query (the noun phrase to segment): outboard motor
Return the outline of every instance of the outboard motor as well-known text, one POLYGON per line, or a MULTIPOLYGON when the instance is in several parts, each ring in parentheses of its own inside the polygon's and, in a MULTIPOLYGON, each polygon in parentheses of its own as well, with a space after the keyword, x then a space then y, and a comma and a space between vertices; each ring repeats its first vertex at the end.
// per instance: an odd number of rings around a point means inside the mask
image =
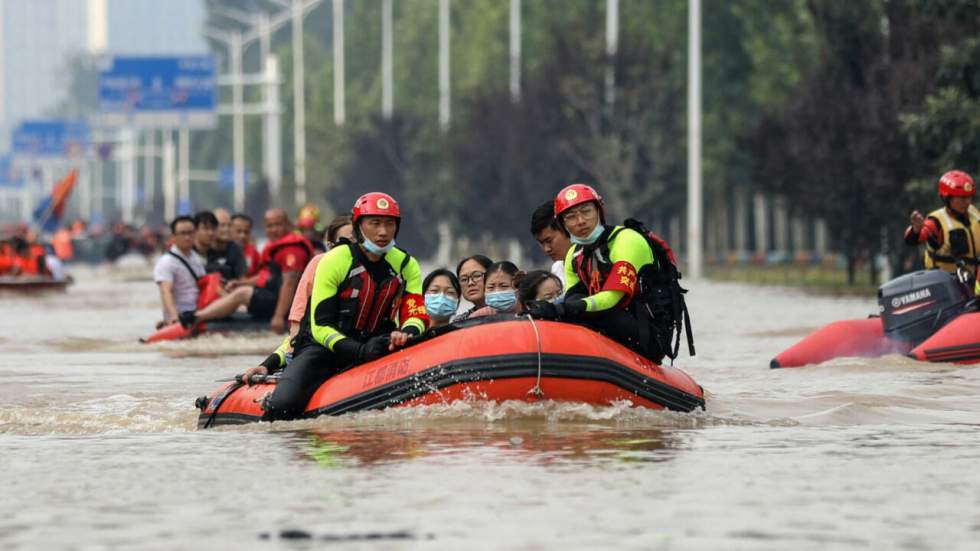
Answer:
POLYGON ((881 286, 878 292, 879 310, 882 318, 885 335, 890 339, 918 344, 930 336, 953 318, 960 314, 970 295, 954 274, 941 270, 925 270, 903 275, 881 286))

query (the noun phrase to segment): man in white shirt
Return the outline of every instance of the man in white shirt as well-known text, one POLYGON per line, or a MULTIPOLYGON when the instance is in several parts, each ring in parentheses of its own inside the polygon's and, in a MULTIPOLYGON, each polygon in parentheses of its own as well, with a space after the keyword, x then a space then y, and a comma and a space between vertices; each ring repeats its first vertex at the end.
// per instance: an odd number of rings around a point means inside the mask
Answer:
POLYGON ((198 294, 197 280, 206 274, 201 257, 194 251, 195 225, 194 220, 187 216, 179 216, 170 224, 174 244, 158 260, 154 268, 154 280, 159 286, 165 324, 171 324, 179 321, 180 312, 196 310, 198 294))
POLYGON ((560 278, 564 288, 565 282, 564 259, 571 245, 570 237, 563 227, 559 224, 554 215, 554 201, 550 200, 537 208, 532 215, 531 224, 531 233, 542 249, 553 261, 551 272, 560 278))

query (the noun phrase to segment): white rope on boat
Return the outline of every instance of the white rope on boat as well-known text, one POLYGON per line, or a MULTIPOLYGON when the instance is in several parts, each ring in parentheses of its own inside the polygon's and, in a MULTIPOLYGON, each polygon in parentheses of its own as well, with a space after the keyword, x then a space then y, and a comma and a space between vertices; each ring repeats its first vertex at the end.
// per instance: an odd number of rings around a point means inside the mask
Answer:
POLYGON ((530 322, 535 333, 537 344, 537 374, 535 386, 526 393, 540 398, 544 398, 544 394, 541 388, 542 368, 542 348, 540 334, 533 317, 528 314, 527 318, 530 322))

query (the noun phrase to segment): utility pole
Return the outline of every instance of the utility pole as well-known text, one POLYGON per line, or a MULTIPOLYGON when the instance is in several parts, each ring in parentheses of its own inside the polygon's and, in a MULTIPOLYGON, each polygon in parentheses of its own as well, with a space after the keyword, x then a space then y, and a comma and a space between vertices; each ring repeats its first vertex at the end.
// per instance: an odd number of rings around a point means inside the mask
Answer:
MULTIPOLYGON (((162 149, 163 183, 165 202, 164 208, 166 221, 170 221, 176 216, 175 193, 177 185, 174 180, 174 156, 173 129, 163 129, 162 149)), ((182 205, 189 205, 189 182, 185 183, 186 176, 184 170, 189 160, 185 157, 186 151, 182 150, 178 163, 179 167, 179 183, 182 205)), ((185 126, 180 128, 180 136, 182 149, 186 139, 187 127, 185 126)))
POLYGON ((264 100, 266 104, 263 117, 263 136, 264 166, 268 178, 269 194, 272 204, 279 197, 282 175, 281 119, 280 114, 279 84, 280 86, 278 57, 273 54, 269 54, 265 61, 265 89, 264 100))
POLYGON ((293 71, 294 145, 295 200, 298 207, 306 202, 306 151, 305 128, 305 96, 304 65, 303 32, 303 9, 301 0, 292 0, 292 17, 293 33, 292 37, 293 71))
POLYGON ((242 33, 237 30, 231 33, 230 58, 230 72, 239 77, 232 85, 233 119, 233 162, 234 184, 233 204, 236 212, 244 211, 245 197, 244 166, 244 128, 242 66, 242 33))
POLYGON ((156 160, 157 153, 156 148, 156 129, 148 129, 144 131, 143 145, 144 193, 144 209, 146 216, 153 212, 155 197, 155 182, 156 160))
POLYGON ((448 130, 451 118, 450 103, 450 29, 449 25, 450 7, 449 0, 439 0, 439 85, 439 123, 443 131, 448 130))
POLYGON ((702 277, 702 173, 701 169, 702 145, 701 46, 701 0, 689 0, 688 89, 688 213, 688 264, 687 268, 689 276, 696 279, 702 277))
MULTIPOLYGON (((179 185, 180 189, 178 207, 183 208, 190 209, 191 204, 190 195, 190 179, 189 175, 190 165, 190 143, 189 128, 185 125, 180 128, 178 135, 179 161, 178 159, 179 185)), ((169 154, 172 160, 174 147, 172 131, 166 134, 165 151, 170 150, 169 154)), ((172 170, 173 165, 171 160, 170 165, 172 170)), ((182 214, 190 214, 190 212, 185 212, 182 214)))
POLYGON ((618 50, 619 26, 619 0, 607 0, 606 39, 606 48, 607 60, 605 80, 606 91, 605 91, 607 107, 611 113, 615 103, 615 60, 618 50))
POLYGON ((520 100, 521 94, 521 0, 511 0, 510 5, 510 28, 509 35, 510 57, 510 89, 512 101, 516 103, 520 100))
POLYGON ((382 112, 384 120, 390 120, 393 113, 393 52, 392 29, 392 0, 383 0, 382 7, 382 112))

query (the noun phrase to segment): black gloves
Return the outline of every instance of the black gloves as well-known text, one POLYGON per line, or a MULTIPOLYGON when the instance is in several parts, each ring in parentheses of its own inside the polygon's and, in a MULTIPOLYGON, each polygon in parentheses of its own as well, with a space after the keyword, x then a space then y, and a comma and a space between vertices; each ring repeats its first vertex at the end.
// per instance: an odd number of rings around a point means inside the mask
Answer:
POLYGON ((334 353, 349 361, 360 363, 371 361, 387 354, 390 338, 388 334, 375 336, 369 339, 364 343, 348 337, 340 340, 334 346, 334 353))
POLYGON ((526 304, 526 312, 533 318, 545 320, 572 320, 580 318, 586 311, 586 303, 580 299, 572 299, 562 303, 557 304, 539 300, 532 301, 526 304))

